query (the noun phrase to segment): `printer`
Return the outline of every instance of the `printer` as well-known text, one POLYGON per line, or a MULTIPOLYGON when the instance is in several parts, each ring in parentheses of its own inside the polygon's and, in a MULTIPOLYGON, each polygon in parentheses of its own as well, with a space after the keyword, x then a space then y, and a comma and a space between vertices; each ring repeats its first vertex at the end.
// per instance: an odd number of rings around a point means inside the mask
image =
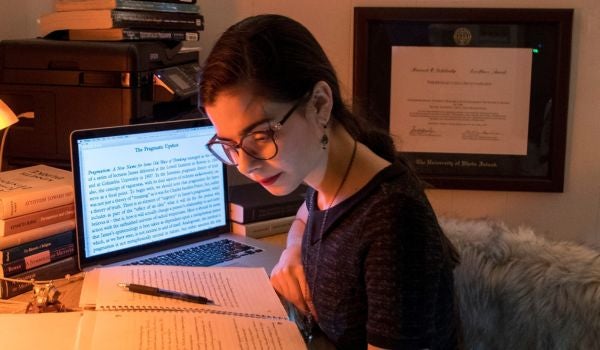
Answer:
POLYGON ((34 119, 21 118, 7 133, 4 155, 5 168, 21 167, 39 163, 43 163, 66 169, 70 168, 69 136, 72 130, 188 118, 203 118, 197 107, 197 84, 199 73, 198 50, 182 50, 182 44, 157 41, 122 42, 103 42, 27 39, 0 41, 0 98, 17 114, 34 111, 34 119))

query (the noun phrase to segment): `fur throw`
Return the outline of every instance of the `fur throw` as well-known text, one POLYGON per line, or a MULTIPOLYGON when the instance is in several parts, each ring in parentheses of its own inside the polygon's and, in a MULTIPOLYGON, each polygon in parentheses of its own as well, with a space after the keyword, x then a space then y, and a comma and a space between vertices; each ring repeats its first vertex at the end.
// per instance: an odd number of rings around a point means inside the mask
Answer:
POLYGON ((535 235, 531 229, 525 228, 510 229, 503 223, 491 220, 467 220, 440 218, 440 224, 461 255, 461 264, 455 269, 455 281, 462 318, 467 349, 497 350, 512 349, 542 350, 553 349, 600 349, 600 255, 598 251, 571 242, 554 242, 535 235))

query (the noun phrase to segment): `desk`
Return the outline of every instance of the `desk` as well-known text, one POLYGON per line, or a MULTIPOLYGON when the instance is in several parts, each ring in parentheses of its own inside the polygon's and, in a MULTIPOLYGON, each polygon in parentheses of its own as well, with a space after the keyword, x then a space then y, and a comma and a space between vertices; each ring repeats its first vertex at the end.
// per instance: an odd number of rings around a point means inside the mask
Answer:
MULTIPOLYGON (((59 300, 67 309, 74 310, 78 309, 80 295, 83 281, 82 279, 71 281, 66 281, 64 280, 56 281, 55 284, 61 293, 59 300)), ((9 300, 19 303, 17 306, 4 303, 0 303, 0 313, 9 313, 13 312, 23 313, 28 302, 32 300, 33 296, 33 292, 29 292, 17 296, 9 300)), ((308 345, 308 349, 313 350, 331 350, 335 347, 323 336, 319 336, 314 339, 312 343, 308 345)), ((287 234, 280 234, 261 238, 260 240, 265 242, 283 247, 286 245, 287 234)))
MULTIPOLYGON (((76 279, 78 280, 71 281, 59 280, 54 283, 60 292, 59 300, 67 309, 74 310, 78 310, 79 299, 82 286, 82 279, 76 279)), ((16 304, 0 303, 0 313, 20 313, 25 311, 26 303, 32 300, 33 296, 33 292, 28 292, 9 299, 16 304), (23 303, 21 308, 18 303, 23 303)), ((269 243, 285 248, 287 235, 286 233, 260 238, 260 240, 269 243)))

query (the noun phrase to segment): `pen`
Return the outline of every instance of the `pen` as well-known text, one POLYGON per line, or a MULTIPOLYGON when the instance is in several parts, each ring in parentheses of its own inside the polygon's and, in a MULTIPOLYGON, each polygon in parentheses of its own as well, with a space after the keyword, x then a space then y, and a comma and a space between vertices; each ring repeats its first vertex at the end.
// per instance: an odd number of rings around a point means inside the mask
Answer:
POLYGON ((148 286, 137 284, 122 283, 118 283, 119 287, 123 288, 135 293, 145 294, 149 295, 169 298, 187 301, 196 303, 201 304, 214 304, 212 300, 202 296, 193 295, 176 291, 167 290, 155 287, 148 286))

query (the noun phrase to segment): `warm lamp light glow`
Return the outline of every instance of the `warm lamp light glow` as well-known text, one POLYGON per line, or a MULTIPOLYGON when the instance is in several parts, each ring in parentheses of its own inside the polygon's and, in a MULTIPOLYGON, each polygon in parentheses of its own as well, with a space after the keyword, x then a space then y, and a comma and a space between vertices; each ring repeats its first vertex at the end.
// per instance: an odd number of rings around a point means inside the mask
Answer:
POLYGON ((0 129, 4 129, 18 122, 18 118, 17 117, 10 107, 7 105, 0 99, 0 129))
POLYGON ((0 145, 0 171, 2 171, 2 167, 4 147, 6 137, 9 127, 14 124, 18 122, 20 117, 33 118, 34 116, 33 112, 28 112, 21 114, 17 116, 12 110, 6 103, 0 99, 0 130, 2 130, 2 137, 0 145))

